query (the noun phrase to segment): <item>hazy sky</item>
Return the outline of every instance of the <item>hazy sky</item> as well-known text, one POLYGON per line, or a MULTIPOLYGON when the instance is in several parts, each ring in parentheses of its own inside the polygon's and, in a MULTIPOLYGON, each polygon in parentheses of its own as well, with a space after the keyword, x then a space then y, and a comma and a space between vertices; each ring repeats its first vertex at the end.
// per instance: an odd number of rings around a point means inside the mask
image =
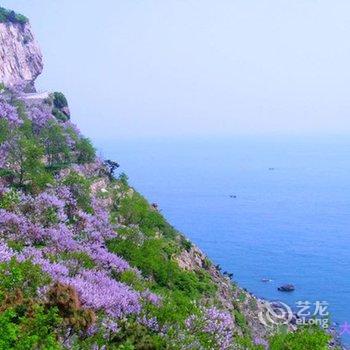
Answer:
POLYGON ((86 134, 94 138, 200 135, 254 134, 259 133, 287 134, 322 133, 350 133, 350 0, 90 0, 3 0, 2 6, 15 9, 29 17, 45 57, 44 73, 37 84, 39 90, 62 90, 68 97, 74 120, 86 134))

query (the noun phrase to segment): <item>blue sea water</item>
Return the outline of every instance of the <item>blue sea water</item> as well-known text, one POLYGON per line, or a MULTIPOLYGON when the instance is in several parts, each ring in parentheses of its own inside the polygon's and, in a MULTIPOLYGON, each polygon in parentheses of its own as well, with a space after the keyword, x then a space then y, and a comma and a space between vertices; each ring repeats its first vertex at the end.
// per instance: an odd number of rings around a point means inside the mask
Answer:
MULTIPOLYGON (((111 158, 120 162, 122 171, 127 172, 131 184, 152 202, 157 202, 167 220, 184 233, 225 270, 233 273, 235 281, 259 297, 286 302, 293 307, 297 301, 327 301, 333 320, 341 324, 350 320, 350 139, 335 137, 321 138, 233 137, 222 139, 181 139, 130 141, 98 141, 99 149, 104 157, 111 158), (293 283, 297 289, 291 293, 277 292, 277 287, 285 283, 293 283), (272 282, 262 283, 261 278, 270 278, 272 282)), ((345 333, 344 340, 350 343, 350 335, 345 333)))

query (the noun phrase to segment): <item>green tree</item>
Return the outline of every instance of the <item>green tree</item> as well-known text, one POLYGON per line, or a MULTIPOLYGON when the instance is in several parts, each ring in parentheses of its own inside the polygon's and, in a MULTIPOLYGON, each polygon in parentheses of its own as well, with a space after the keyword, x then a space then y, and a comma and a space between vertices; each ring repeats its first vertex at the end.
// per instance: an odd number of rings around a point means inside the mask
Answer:
POLYGON ((45 153, 47 157, 47 165, 51 168, 59 167, 69 162, 71 157, 71 153, 70 149, 67 144, 66 136, 63 132, 62 127, 55 122, 51 122, 49 125, 42 130, 41 137, 42 142, 45 148, 45 153))
POLYGON ((68 106, 68 103, 66 98, 62 92, 54 92, 53 96, 53 100, 54 106, 55 107, 58 109, 60 109, 68 106))
POLYGON ((34 139, 19 134, 10 141, 10 144, 8 158, 11 165, 11 171, 14 177, 14 181, 18 186, 31 189, 31 190, 35 191, 44 187, 48 183, 52 182, 52 176, 47 172, 43 160, 44 154, 44 148, 34 139))
POLYGON ((80 138, 76 143, 77 161, 79 164, 91 162, 95 159, 95 150, 91 142, 88 138, 80 138))

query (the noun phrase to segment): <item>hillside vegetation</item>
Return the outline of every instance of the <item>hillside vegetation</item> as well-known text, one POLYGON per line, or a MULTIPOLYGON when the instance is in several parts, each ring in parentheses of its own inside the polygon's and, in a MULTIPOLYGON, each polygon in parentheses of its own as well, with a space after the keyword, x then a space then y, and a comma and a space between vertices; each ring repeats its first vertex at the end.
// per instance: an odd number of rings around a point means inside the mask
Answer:
MULTIPOLYGON (((222 274, 201 251, 166 222, 156 205, 152 205, 128 184, 127 175, 115 173, 119 165, 114 161, 100 159, 91 143, 72 122, 67 101, 62 93, 54 93, 45 99, 28 98, 19 88, 0 87, 0 350, 112 349, 129 350, 173 349, 312 350, 327 349, 330 336, 317 328, 301 328, 290 334, 291 327, 267 328, 259 322, 258 313, 262 310, 259 300, 233 283, 229 273, 222 274)), ((27 18, 0 8, 0 22, 9 21, 26 22, 27 18)))
MULTIPOLYGON (((142 196, 129 186, 125 174, 114 175, 116 164, 110 161, 105 162, 98 158, 92 145, 69 120, 56 119, 53 114, 55 93, 51 98, 39 103, 28 103, 12 93, 5 91, 0 101, 0 238, 0 326, 1 330, 0 349, 119 349, 267 349, 268 339, 253 338, 251 330, 240 305, 247 296, 242 290, 243 298, 237 298, 237 287, 221 275, 208 259, 202 259, 202 267, 185 269, 179 262, 184 254, 191 256, 195 250, 191 243, 166 222, 156 207, 150 205, 142 196), (221 284, 226 283, 229 301, 223 300, 221 284)), ((328 337, 318 330, 302 330, 290 337, 280 336, 271 338, 271 349, 326 349, 328 337)))

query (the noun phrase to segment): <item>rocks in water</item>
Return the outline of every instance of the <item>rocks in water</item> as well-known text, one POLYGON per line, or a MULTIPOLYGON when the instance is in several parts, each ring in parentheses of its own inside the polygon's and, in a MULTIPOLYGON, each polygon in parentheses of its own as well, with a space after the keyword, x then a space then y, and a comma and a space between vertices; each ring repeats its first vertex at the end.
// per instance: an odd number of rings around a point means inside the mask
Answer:
POLYGON ((283 285, 279 287, 278 286, 278 291, 285 292, 291 292, 295 290, 295 286, 291 284, 287 284, 283 285))
POLYGON ((232 195, 231 193, 230 198, 237 198, 237 196, 236 195, 232 195))

